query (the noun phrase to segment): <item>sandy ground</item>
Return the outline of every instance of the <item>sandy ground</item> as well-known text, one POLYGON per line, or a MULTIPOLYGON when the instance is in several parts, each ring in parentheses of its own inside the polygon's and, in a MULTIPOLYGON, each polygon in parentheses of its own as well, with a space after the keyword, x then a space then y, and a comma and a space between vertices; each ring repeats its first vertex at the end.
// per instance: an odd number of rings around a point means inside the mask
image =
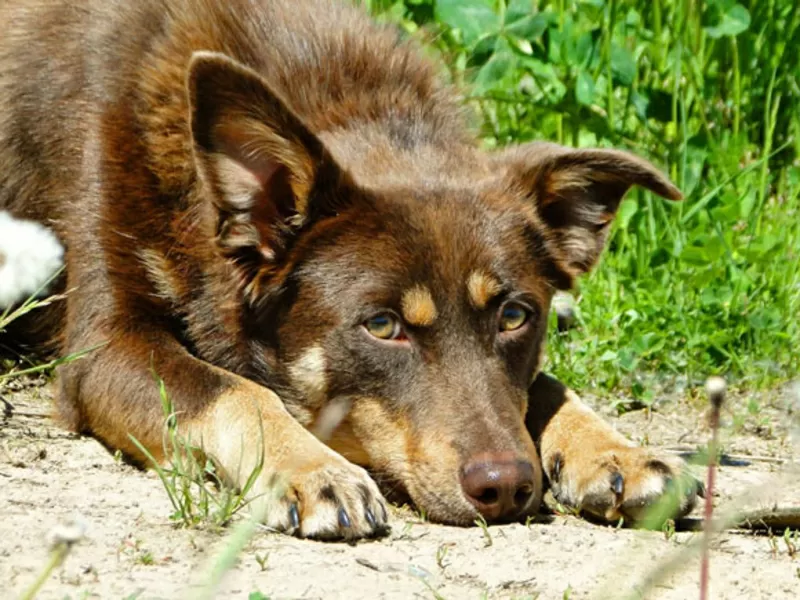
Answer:
MULTIPOLYGON (((387 539, 354 545, 309 542, 269 533, 257 533, 223 583, 216 597, 245 599, 258 592, 269 598, 520 598, 594 598, 639 597, 682 600, 697 597, 699 562, 692 550, 699 534, 682 530, 673 535, 594 525, 572 516, 555 516, 551 523, 490 527, 487 535, 479 528, 452 528, 423 523, 408 510, 397 510, 393 518, 393 532, 387 539), (643 595, 641 591, 652 573, 664 573, 670 559, 677 567, 643 595)), ((53 528, 77 516, 89 527, 84 537, 43 588, 39 598, 197 598, 228 532, 179 529, 168 519, 172 509, 157 477, 120 463, 94 440, 63 432, 49 417, 51 388, 28 382, 3 390, 0 419, 0 598, 16 598, 35 580, 47 561, 47 535, 53 528)), ((723 511, 743 495, 751 506, 800 506, 797 430, 792 447, 792 395, 785 389, 757 398, 757 411, 750 396, 735 396, 729 404, 723 433, 725 448, 738 466, 723 466, 719 473, 720 492, 714 503, 723 511)), ((781 537, 730 530, 714 540, 711 561, 712 598, 800 598, 800 533, 796 539, 797 551, 781 537)), ((677 449, 695 447, 708 439, 700 400, 662 401, 658 411, 635 411, 613 420, 619 429, 640 442, 677 449)))

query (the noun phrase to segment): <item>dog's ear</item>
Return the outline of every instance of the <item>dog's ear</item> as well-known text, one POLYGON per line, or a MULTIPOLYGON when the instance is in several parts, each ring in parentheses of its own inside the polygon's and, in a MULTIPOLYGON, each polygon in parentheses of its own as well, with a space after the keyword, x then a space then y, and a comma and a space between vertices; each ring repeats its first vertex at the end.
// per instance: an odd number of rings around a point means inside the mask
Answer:
POLYGON ((210 194, 218 211, 217 241, 223 253, 239 262, 274 261, 293 234, 306 223, 325 213, 334 211, 350 178, 337 165, 322 143, 303 123, 257 73, 222 54, 199 51, 193 55, 189 68, 188 87, 191 110, 191 128, 198 175, 210 194))
POLYGON ((545 244, 555 260, 557 269, 554 285, 562 289, 570 288, 575 277, 588 271, 596 262, 602 252, 611 223, 623 197, 632 186, 639 185, 669 200, 680 200, 682 196, 679 190, 648 161, 623 151, 600 149, 573 149, 550 143, 535 142, 500 152, 495 158, 505 167, 512 187, 523 194, 534 204, 545 244))

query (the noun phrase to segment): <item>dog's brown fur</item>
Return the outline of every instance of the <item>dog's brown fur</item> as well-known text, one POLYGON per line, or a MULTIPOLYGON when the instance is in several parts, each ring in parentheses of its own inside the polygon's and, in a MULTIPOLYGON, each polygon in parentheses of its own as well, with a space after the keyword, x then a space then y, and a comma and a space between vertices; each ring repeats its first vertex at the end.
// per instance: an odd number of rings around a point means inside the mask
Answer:
POLYGON ((129 433, 160 456, 163 417, 149 365, 164 379, 183 426, 238 484, 262 457, 265 466, 255 491, 266 492, 278 475, 287 478, 288 492, 266 514, 270 525, 317 537, 369 535, 383 529, 386 517, 381 494, 362 466, 380 474, 389 489, 402 489, 434 520, 470 524, 481 509, 465 497, 459 479, 469 461, 501 456, 533 473, 523 504, 497 518, 518 518, 537 510, 541 496, 540 450, 546 478, 562 501, 605 518, 637 517, 683 466, 631 446, 553 380, 538 373, 550 297, 595 264, 617 205, 631 185, 641 185, 671 199, 680 195, 648 162, 624 153, 533 144, 490 154, 477 149, 452 90, 439 82, 436 67, 390 29, 377 26, 351 6, 323 0, 7 0, 0 7, 0 207, 50 225, 67 247, 66 288, 71 289, 63 319, 63 352, 105 344, 89 357, 61 369, 59 407, 68 424, 136 457, 129 433), (403 322, 403 334, 391 341, 371 337, 364 324, 381 312, 403 322), (498 331, 498 315, 509 301, 526 307, 528 318, 517 330, 498 331), (326 448, 312 433, 336 406, 344 408, 326 448))

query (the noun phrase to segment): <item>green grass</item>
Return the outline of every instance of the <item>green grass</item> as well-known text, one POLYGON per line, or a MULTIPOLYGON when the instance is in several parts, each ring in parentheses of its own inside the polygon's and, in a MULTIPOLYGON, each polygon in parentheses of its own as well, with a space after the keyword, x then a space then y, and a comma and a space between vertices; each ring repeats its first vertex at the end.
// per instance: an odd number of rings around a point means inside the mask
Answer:
MULTIPOLYGON (((38 297, 61 273, 60 269, 55 273, 37 290, 18 306, 8 308, 0 312, 0 335, 13 323, 33 311, 44 308, 54 303, 65 301, 66 294, 48 296, 43 298, 38 297)), ((100 347, 96 346, 72 354, 54 359, 44 363, 38 364, 28 363, 32 366, 20 368, 15 366, 5 369, 6 365, 0 364, 0 368, 3 368, 5 372, 0 372, 0 390, 5 382, 15 378, 32 375, 53 372, 58 366, 70 363, 83 357, 100 347)))
POLYGON ((175 411, 163 380, 153 370, 154 382, 158 387, 164 418, 163 451, 169 462, 169 467, 162 464, 133 436, 129 434, 130 439, 147 459, 159 478, 168 496, 174 510, 170 518, 185 527, 210 526, 219 528, 228 524, 234 516, 252 500, 248 496, 263 467, 263 458, 258 462, 241 489, 234 489, 220 476, 214 463, 193 442, 178 431, 178 415, 175 411))
POLYGON ((465 86, 469 103, 475 108, 485 145, 490 148, 535 139, 546 139, 576 146, 611 146, 630 149, 663 166, 687 196, 684 203, 671 204, 640 191, 632 192, 621 207, 606 255, 598 268, 578 284, 579 329, 550 337, 550 369, 569 385, 596 391, 623 389, 647 403, 660 385, 697 385, 709 374, 725 374, 734 386, 764 387, 797 374, 800 358, 800 186, 800 6, 793 0, 556 0, 376 0, 364 2, 382 18, 397 22, 443 59, 454 82, 465 86))

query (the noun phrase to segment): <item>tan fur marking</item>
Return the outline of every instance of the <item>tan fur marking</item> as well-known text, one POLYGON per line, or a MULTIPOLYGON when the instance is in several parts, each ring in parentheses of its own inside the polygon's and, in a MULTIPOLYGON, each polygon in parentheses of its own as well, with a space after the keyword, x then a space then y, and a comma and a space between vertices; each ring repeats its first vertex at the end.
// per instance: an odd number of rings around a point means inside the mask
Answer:
POLYGON ((408 323, 415 326, 421 326, 425 327, 430 326, 434 323, 438 315, 437 309, 430 292, 426 287, 418 285, 405 291, 401 300, 401 307, 404 319, 408 323))
MULTIPOLYGON (((230 479, 237 484, 245 480, 262 457, 269 459, 270 466, 279 465, 294 458, 290 450, 299 441, 295 438, 297 431, 279 398, 271 391, 254 384, 243 382, 219 395, 203 415, 188 423, 186 432, 194 443, 199 445, 221 465, 230 479), (265 449, 269 449, 269 457, 265 456, 265 449)), ((313 444, 312 437, 307 443, 313 444)))
POLYGON ((327 388, 326 371, 326 361, 322 347, 315 346, 305 352, 289 366, 289 373, 295 386, 305 394, 309 405, 318 406, 323 402, 327 388))
POLYGON ((156 295, 160 298, 173 304, 178 304, 181 294, 181 283, 173 277, 168 260, 160 253, 151 249, 143 249, 138 252, 139 259, 145 268, 149 282, 154 286, 156 295))
POLYGON ((470 301, 476 309, 484 309, 492 299, 501 292, 502 286, 496 278, 482 271, 475 271, 470 274, 467 283, 467 287, 469 294, 470 301))
POLYGON ((354 401, 353 408, 346 422, 334 436, 330 443, 336 449, 366 450, 367 457, 369 465, 377 467, 409 465, 408 445, 412 429, 407 417, 390 413, 383 405, 379 399, 364 397, 354 401), (348 434, 353 436, 348 440, 348 434))
POLYGON ((328 446, 348 460, 353 463, 363 467, 369 467, 373 465, 373 460, 361 441, 356 436, 354 432, 352 423, 346 419, 341 425, 334 430, 330 438, 325 441, 328 446))

